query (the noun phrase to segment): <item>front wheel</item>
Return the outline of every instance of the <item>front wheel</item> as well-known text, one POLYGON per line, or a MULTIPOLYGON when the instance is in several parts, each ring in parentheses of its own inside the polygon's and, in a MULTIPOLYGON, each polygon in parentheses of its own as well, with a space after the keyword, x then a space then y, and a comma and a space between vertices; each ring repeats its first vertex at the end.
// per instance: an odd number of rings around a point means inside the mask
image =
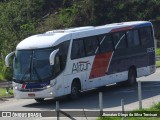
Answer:
POLYGON ((80 84, 79 86, 78 82, 73 82, 71 88, 71 93, 69 97, 73 100, 73 99, 77 99, 80 95, 80 84))
POLYGON ((36 102, 40 103, 44 102, 44 98, 39 98, 35 99, 36 102))

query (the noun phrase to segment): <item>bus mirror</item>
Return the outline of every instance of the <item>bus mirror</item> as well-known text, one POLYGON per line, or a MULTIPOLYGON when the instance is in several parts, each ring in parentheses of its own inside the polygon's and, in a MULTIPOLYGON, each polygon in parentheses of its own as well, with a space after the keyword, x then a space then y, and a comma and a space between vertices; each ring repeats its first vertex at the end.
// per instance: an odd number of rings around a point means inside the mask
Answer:
POLYGON ((10 66, 9 62, 11 56, 12 57, 14 55, 15 51, 14 51, 10 53, 5 57, 5 63, 6 67, 10 67, 9 64, 10 66))
POLYGON ((49 58, 50 64, 50 65, 54 65, 54 60, 56 53, 60 50, 58 49, 55 50, 51 53, 49 58))

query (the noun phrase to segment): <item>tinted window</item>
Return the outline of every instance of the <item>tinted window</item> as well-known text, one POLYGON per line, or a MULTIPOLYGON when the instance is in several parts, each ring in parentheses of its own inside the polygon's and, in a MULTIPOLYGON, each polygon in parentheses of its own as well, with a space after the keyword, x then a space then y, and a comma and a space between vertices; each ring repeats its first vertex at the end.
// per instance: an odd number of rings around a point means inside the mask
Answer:
POLYGON ((62 63, 61 63, 64 68, 67 60, 67 56, 70 42, 71 41, 67 41, 62 43, 58 46, 59 48, 59 52, 56 54, 59 55, 60 58, 62 63))
POLYGON ((72 48, 71 55, 71 59, 75 59, 80 58, 85 56, 84 46, 83 41, 82 39, 76 39, 78 40, 73 40, 72 48))
POLYGON ((152 32, 151 28, 147 27, 149 28, 141 28, 139 31, 142 44, 143 45, 147 45, 151 40, 152 42, 153 36, 152 37, 152 32))
POLYGON ((125 32, 116 32, 118 33, 113 33, 113 38, 115 49, 126 48, 126 37, 125 32))
POLYGON ((129 45, 129 47, 132 46, 136 46, 140 44, 139 39, 138 30, 130 30, 132 31, 127 31, 128 47, 129 45))
POLYGON ((94 55, 99 52, 99 49, 98 44, 97 37, 89 37, 84 39, 86 51, 86 55, 89 56, 94 55))
POLYGON ((59 50, 55 57, 54 72, 55 76, 56 76, 63 71, 66 65, 67 57, 69 46, 70 41, 65 41, 67 42, 64 42, 58 45, 57 47, 59 50))
POLYGON ((110 34, 106 34, 108 35, 103 35, 99 36, 100 49, 101 53, 105 53, 106 52, 114 50, 113 49, 113 47, 112 38, 110 34))

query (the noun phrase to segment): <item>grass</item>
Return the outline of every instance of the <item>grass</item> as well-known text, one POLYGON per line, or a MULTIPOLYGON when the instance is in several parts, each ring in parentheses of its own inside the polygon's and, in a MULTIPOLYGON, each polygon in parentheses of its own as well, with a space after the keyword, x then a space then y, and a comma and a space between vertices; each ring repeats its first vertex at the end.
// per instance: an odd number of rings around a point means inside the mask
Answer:
POLYGON ((0 73, 0 82, 6 81, 3 74, 4 73, 0 73))
MULTIPOLYGON (((136 110, 129 113, 134 113, 132 114, 136 113, 139 113, 140 114, 153 112, 154 111, 157 115, 159 113, 160 115, 160 101, 159 103, 154 105, 150 108, 141 110, 136 110)), ((160 117, 125 117, 125 120, 160 120, 160 117)), ((122 117, 99 117, 98 120, 122 120, 122 117)))
POLYGON ((13 91, 10 87, 8 94, 5 92, 8 91, 4 88, 0 88, 0 99, 2 97, 6 97, 13 96, 13 91))
POLYGON ((156 56, 160 56, 160 48, 157 48, 156 51, 156 56))
MULTIPOLYGON (((125 120, 160 120, 160 118, 156 117, 157 118, 153 117, 152 118, 150 117, 151 118, 145 117, 127 117, 129 118, 125 118, 125 120)), ((122 120, 122 117, 107 117, 105 118, 101 118, 97 120, 122 120)))
POLYGON ((156 61, 156 67, 160 67, 160 61, 156 61))
MULTIPOLYGON (((160 56, 160 48, 157 48, 156 51, 156 56, 160 56)), ((160 61, 156 61, 156 66, 159 67, 160 67, 160 61)))

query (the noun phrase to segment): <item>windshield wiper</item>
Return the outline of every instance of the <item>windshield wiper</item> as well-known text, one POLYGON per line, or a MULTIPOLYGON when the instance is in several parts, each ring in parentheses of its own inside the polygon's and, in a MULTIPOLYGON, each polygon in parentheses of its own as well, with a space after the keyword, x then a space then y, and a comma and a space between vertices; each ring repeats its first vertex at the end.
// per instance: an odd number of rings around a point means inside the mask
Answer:
MULTIPOLYGON (((24 82, 24 80, 23 80, 27 73, 31 72, 31 62, 32 64, 31 60, 32 62, 32 57, 30 55, 30 59, 29 63, 30 63, 27 69, 24 73, 24 74, 21 78, 20 80, 23 84, 24 82)), ((30 77, 31 79, 31 74, 30 77)))
POLYGON ((22 82, 24 82, 24 80, 23 80, 27 73, 29 73, 30 68, 28 68, 23 75, 20 80, 22 82))
POLYGON ((37 59, 35 57, 33 60, 33 66, 32 65, 33 69, 31 70, 35 71, 36 75, 38 79, 38 80, 42 81, 42 79, 40 77, 39 73, 38 73, 34 63, 36 63, 34 61, 36 60, 37 62, 37 59))
POLYGON ((12 78, 14 82, 20 83, 22 84, 25 83, 21 80, 17 80, 16 78, 12 78))

